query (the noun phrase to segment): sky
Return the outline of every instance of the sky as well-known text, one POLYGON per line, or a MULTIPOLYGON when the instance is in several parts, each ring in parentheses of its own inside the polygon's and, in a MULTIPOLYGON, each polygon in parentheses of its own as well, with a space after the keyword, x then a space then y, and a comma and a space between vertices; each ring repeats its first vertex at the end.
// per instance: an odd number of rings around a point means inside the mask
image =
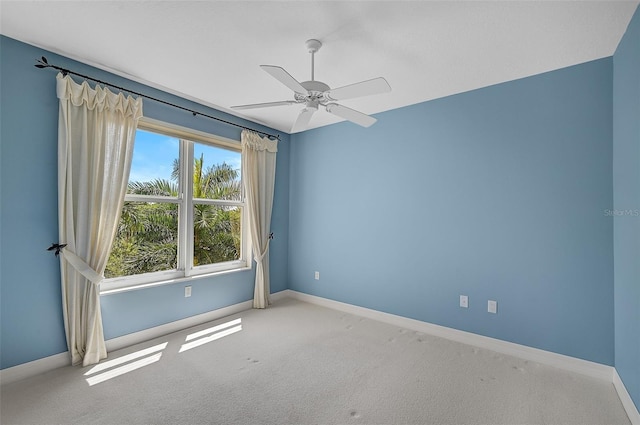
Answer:
MULTIPOLYGON (((136 135, 132 163, 129 180, 131 182, 136 181, 140 182, 161 179, 170 180, 174 159, 179 158, 179 139, 173 137, 138 129, 136 135)), ((195 142, 194 149, 194 158, 200 158, 200 155, 204 154, 204 168, 225 162, 240 172, 241 153, 233 151, 201 144, 195 142)))

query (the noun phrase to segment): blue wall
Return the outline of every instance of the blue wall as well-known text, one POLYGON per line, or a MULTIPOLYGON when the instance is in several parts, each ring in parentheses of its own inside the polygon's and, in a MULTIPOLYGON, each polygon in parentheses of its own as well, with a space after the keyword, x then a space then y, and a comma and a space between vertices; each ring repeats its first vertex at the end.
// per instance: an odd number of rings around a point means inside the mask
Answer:
POLYGON ((612 206, 612 58, 608 58, 380 114, 377 124, 367 130, 345 122, 291 136, 289 282, 290 289, 610 365, 614 362, 613 261, 613 221, 603 213, 612 206), (498 301, 498 315, 486 313, 488 299, 498 301), (458 308, 460 294, 469 295, 469 309, 458 308), (320 271, 321 280, 314 280, 314 270, 320 271))
POLYGON ((640 216, 640 136, 640 8, 635 14, 614 56, 614 141, 613 147, 614 207, 617 214, 613 216, 614 224, 615 351, 615 366, 634 402, 640 409, 640 216))
MULTIPOLYGON (((121 78, 41 49, 1 36, 0 41, 0 84, 2 91, 0 110, 1 127, 0 174, 1 234, 0 253, 1 369, 66 351, 61 305, 59 260, 45 249, 57 239, 57 135, 58 103, 55 90, 55 71, 34 68, 35 60, 44 54, 52 63, 215 116, 270 132, 274 131, 121 78)), ((254 270, 193 281, 193 297, 183 297, 183 283, 104 296, 101 300, 105 333, 107 339, 159 325, 251 299, 253 295, 254 270)), ((284 134, 279 145, 272 229, 276 237, 271 246, 271 277, 272 293, 287 289, 288 233, 289 136, 284 134)), ((154 102, 144 100, 144 116, 239 140, 239 129, 154 102)))

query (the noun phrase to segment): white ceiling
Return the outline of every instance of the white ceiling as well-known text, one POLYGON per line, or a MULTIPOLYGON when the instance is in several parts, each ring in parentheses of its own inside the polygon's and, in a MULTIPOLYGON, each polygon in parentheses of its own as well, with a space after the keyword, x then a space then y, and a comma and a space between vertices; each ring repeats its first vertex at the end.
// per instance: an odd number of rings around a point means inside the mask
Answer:
MULTIPOLYGON (((5 35, 180 95, 288 133, 302 106, 298 105, 241 111, 231 111, 229 106, 292 99, 292 92, 258 67, 262 64, 282 66, 299 81, 310 80, 310 56, 303 43, 310 38, 319 39, 324 44, 315 57, 315 78, 334 88, 380 76, 385 77, 393 89, 391 93, 344 101, 343 105, 372 114, 613 55, 637 5, 638 1, 346 1, 13 1, 0 0, 0 32, 5 35)), ((341 119, 320 110, 312 118, 310 128, 331 124, 341 119)))

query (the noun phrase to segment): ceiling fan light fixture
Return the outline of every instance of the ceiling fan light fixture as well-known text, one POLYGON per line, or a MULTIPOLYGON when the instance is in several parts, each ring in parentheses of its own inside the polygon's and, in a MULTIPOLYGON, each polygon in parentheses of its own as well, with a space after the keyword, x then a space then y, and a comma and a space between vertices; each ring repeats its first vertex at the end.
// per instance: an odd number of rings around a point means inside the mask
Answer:
POLYGON ((309 101, 306 105, 305 110, 312 111, 314 112, 318 110, 318 107, 319 103, 316 99, 316 101, 309 101))

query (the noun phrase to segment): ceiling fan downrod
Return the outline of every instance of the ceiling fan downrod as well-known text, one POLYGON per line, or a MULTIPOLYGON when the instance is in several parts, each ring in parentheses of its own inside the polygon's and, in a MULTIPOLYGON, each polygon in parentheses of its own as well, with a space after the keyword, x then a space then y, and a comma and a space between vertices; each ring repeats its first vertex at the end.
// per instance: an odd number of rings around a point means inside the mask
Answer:
POLYGON ((315 53, 319 50, 322 45, 322 44, 319 40, 313 39, 311 39, 306 41, 306 46, 308 50, 311 55, 311 80, 309 81, 314 81, 314 59, 315 53))

